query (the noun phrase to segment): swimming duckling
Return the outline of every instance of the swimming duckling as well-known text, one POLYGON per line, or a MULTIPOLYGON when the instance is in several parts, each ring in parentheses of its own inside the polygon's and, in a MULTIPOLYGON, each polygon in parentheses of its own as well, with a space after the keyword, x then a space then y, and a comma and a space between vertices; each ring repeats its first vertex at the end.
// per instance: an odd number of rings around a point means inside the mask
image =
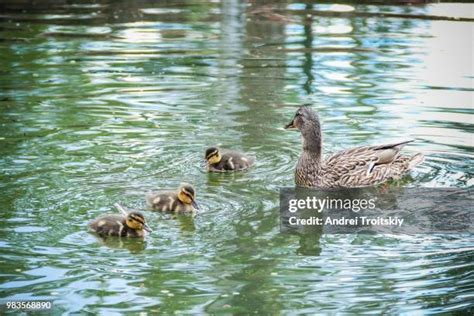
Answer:
POLYGON ((255 162, 255 157, 249 157, 239 152, 225 150, 221 150, 215 147, 211 147, 206 150, 205 154, 205 158, 207 162, 208 170, 212 172, 234 171, 243 170, 248 168, 255 162))
POLYGON ((142 213, 136 211, 128 212, 120 205, 116 203, 114 206, 123 213, 121 214, 110 214, 101 216, 89 223, 90 230, 103 237, 109 236, 128 237, 145 237, 145 231, 150 232, 152 231, 146 223, 145 219, 142 213))
POLYGON ((194 188, 189 184, 182 184, 177 191, 158 191, 147 193, 146 198, 147 204, 155 210, 162 211, 167 212, 165 211, 180 213, 184 213, 189 212, 193 213, 199 208, 195 200, 196 193, 194 188))

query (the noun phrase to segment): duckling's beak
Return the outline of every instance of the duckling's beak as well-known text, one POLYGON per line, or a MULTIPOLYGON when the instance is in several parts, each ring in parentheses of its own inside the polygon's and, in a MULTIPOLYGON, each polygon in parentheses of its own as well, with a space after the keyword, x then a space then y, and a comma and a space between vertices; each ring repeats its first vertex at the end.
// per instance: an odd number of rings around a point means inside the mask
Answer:
POLYGON ((193 200, 192 203, 192 205, 195 209, 200 210, 200 209, 197 203, 193 200))
POLYGON ((152 231, 152 229, 145 223, 143 226, 143 227, 146 231, 151 233, 152 231))
POLYGON ((290 123, 285 126, 285 129, 296 129, 296 126, 294 125, 294 121, 293 119, 290 123))

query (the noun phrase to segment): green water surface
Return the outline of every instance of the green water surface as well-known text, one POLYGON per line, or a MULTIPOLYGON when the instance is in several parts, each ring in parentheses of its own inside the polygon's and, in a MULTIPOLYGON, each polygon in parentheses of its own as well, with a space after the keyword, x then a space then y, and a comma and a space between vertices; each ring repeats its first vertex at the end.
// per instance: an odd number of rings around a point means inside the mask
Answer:
POLYGON ((168 314, 233 314, 402 313, 471 313, 474 307, 474 239, 472 235, 362 235, 280 234, 278 188, 293 186, 293 171, 301 150, 299 134, 282 130, 300 104, 311 103, 322 119, 326 154, 353 146, 378 143, 401 138, 417 138, 403 150, 410 155, 421 150, 427 157, 426 162, 415 169, 404 185, 416 187, 472 187, 473 181, 473 3, 444 3, 408 6, 298 1, 275 2, 247 1, 5 1, 0 2, 0 261, 0 302, 16 300, 53 300, 52 314, 92 313, 106 315, 133 314, 139 311, 168 314), (144 241, 102 240, 87 232, 87 221, 111 211, 115 202, 144 211, 154 232, 144 241), (194 184, 201 210, 197 217, 178 217, 146 211, 144 195, 149 189, 175 189, 182 181, 194 184), (258 157, 256 165, 247 172, 235 174, 207 174, 203 162, 204 149, 212 144, 248 152, 258 157))

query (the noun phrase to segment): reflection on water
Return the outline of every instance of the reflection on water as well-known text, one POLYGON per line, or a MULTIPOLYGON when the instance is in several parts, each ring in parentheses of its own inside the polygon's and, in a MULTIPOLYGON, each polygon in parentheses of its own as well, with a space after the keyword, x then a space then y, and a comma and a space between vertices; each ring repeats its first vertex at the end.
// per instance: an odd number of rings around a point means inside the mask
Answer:
POLYGON ((417 138, 405 151, 426 153, 427 161, 417 169, 405 186, 424 187, 467 187, 473 185, 472 96, 472 4, 432 4, 415 6, 285 3, 263 4, 259 1, 155 2, 150 1, 36 2, 6 0, 0 4, 0 103, 2 110, 0 117, 0 202, 3 219, 0 228, 0 278, 1 300, 53 299, 58 312, 122 313, 143 310, 166 313, 287 313, 297 308, 301 313, 344 312, 451 312, 472 309, 473 242, 472 235, 341 235, 307 234, 283 235, 279 233, 278 188, 293 185, 293 170, 300 150, 299 135, 281 130, 300 103, 313 103, 323 120, 324 150, 328 153, 352 146, 409 137, 417 138), (175 188, 182 182, 194 183, 202 212, 195 218, 177 218, 146 211, 147 219, 155 232, 145 241, 100 240, 87 233, 86 223, 100 214, 113 211, 112 203, 121 202, 133 208, 145 208, 144 193, 153 188, 175 188), (207 175, 202 164, 204 149, 216 144, 257 155, 257 165, 246 173, 207 175))

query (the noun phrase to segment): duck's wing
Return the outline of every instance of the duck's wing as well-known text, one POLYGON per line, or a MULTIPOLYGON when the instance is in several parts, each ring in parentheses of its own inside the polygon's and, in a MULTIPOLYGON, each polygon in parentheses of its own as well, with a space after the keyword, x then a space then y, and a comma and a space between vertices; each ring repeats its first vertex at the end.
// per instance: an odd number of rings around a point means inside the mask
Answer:
POLYGON ((146 202, 148 206, 153 206, 154 202, 155 199, 159 197, 162 193, 163 192, 155 191, 150 191, 146 193, 145 198, 146 202))
POLYGON ((390 164, 396 159, 404 145, 414 140, 406 140, 404 141, 380 145, 357 147, 339 152, 329 157, 325 161, 325 165, 332 168, 341 168, 345 170, 350 170, 362 168, 372 169, 375 165, 390 164))
POLYGON ((90 222, 89 225, 90 230, 102 236, 110 236, 114 232, 118 232, 123 225, 121 224, 125 218, 121 215, 115 214, 108 214, 95 219, 90 222))
POLYGON ((225 160, 225 164, 224 166, 226 170, 243 170, 253 165, 255 161, 256 157, 245 154, 237 151, 225 150, 222 155, 224 162, 225 160))
POLYGON ((343 185, 360 186, 369 185, 380 182, 392 177, 401 175, 411 167, 410 163, 411 157, 403 157, 399 155, 401 150, 405 144, 414 140, 405 140, 381 145, 358 147, 336 153, 325 160, 324 164, 327 174, 326 176, 332 179, 332 181, 340 181, 343 185))
POLYGON ((256 156, 250 156, 243 154, 239 154, 241 155, 236 155, 234 158, 234 162, 236 166, 236 169, 240 169, 242 170, 251 167, 254 163, 256 158, 254 157, 256 156))
POLYGON ((176 192, 172 191, 151 191, 146 193, 145 199, 147 203, 148 206, 153 207, 159 207, 159 206, 164 204, 168 204, 174 200, 176 200, 177 196, 176 192))

